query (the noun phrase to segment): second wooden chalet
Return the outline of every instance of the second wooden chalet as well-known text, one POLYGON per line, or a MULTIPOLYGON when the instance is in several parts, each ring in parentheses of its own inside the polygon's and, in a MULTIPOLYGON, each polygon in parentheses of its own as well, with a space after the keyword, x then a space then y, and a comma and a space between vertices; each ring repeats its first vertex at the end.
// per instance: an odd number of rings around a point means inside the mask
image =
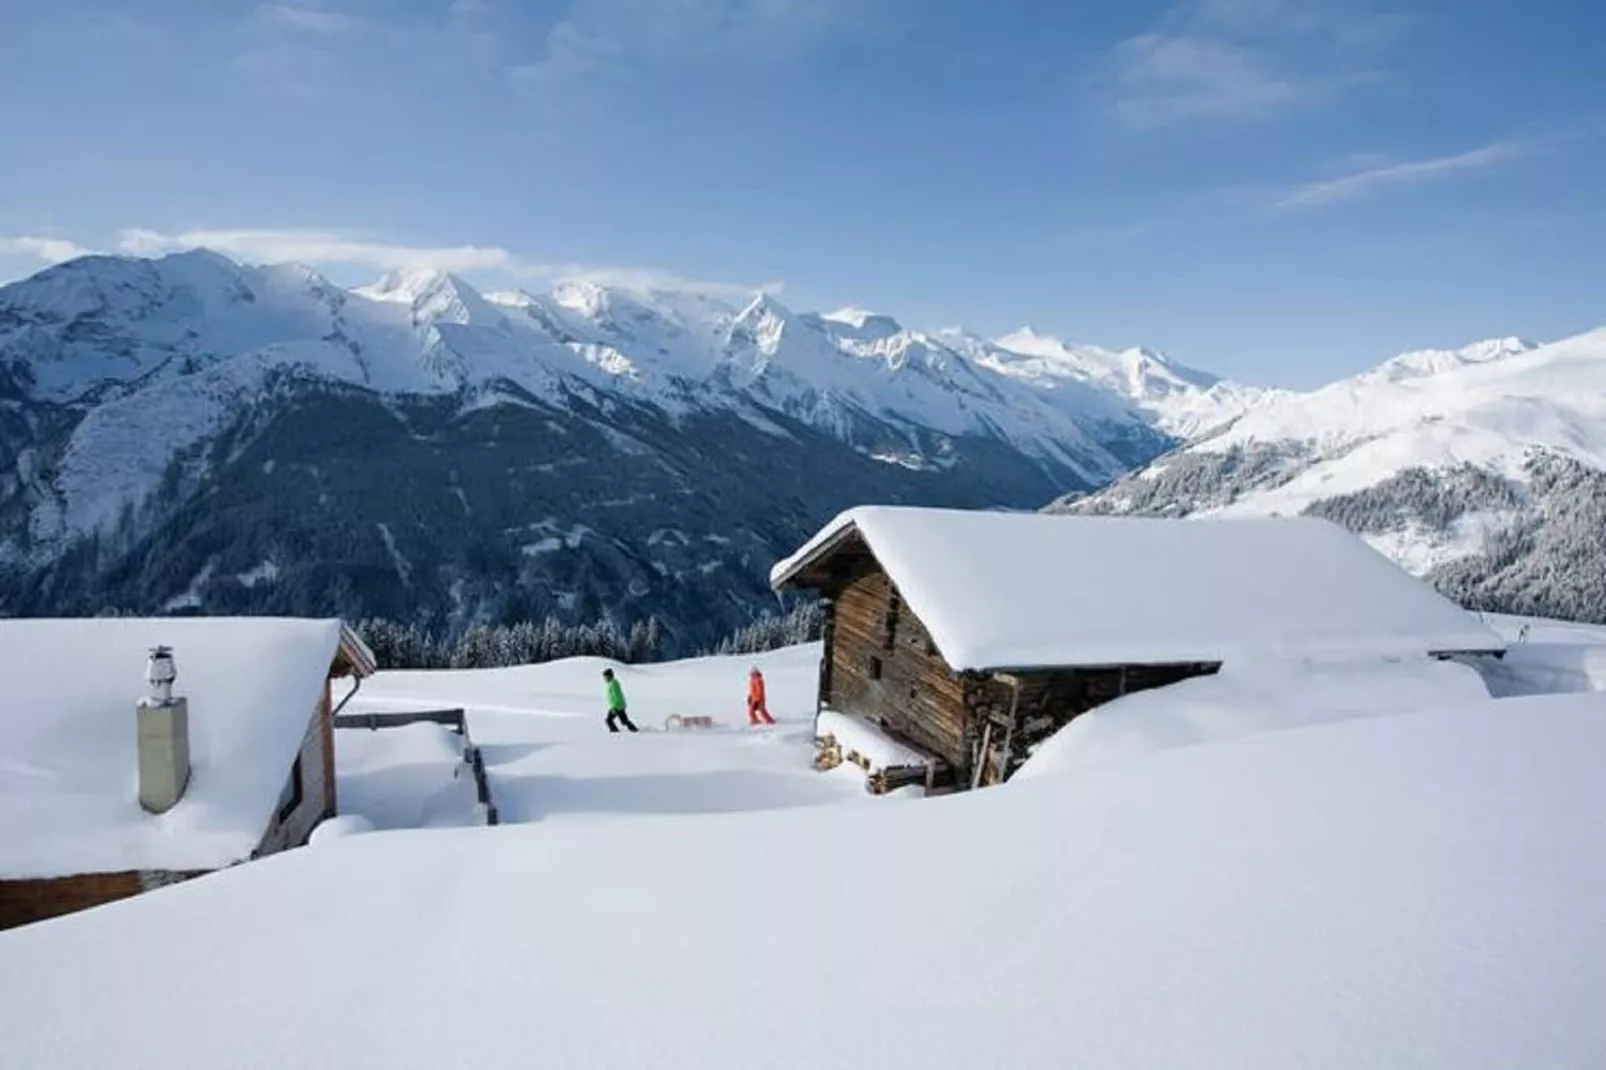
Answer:
POLYGON ((1004 780, 1036 745, 1080 713, 1125 694, 1215 672, 1233 658, 1422 658, 1501 653, 1504 643, 1479 621, 1346 531, 1312 518, 1184 520, 1069 516, 867 506, 843 513, 771 573, 773 587, 816 590, 827 607, 818 707, 822 715, 873 725, 900 753, 925 755, 894 774, 935 786, 972 787, 1004 780))

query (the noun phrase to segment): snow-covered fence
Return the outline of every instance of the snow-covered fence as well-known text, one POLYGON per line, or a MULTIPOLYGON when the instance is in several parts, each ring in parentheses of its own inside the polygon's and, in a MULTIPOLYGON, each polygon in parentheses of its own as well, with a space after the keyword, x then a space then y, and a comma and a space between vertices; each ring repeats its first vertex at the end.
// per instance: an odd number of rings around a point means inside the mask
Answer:
POLYGON ((362 729, 375 730, 418 723, 436 723, 450 728, 463 738, 463 762, 470 768, 475 782, 477 806, 489 825, 499 825, 499 811, 495 805, 480 748, 473 743, 468 731, 465 711, 461 708, 451 709, 396 712, 372 712, 339 714, 334 719, 334 727, 338 729, 362 729))
POLYGON ((334 718, 335 728, 366 728, 373 730, 417 723, 436 723, 450 728, 466 738, 467 734, 466 717, 463 709, 448 709, 389 713, 372 712, 339 714, 334 718))

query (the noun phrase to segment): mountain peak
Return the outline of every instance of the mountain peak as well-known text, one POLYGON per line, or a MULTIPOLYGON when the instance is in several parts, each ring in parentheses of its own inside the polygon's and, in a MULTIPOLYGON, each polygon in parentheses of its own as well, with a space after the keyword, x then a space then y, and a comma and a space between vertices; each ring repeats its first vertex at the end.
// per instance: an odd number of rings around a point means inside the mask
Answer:
POLYGON ((355 293, 374 300, 398 303, 415 304, 422 298, 446 286, 460 281, 453 276, 425 265, 416 265, 389 271, 373 284, 356 288, 355 293))
POLYGON ((552 300, 562 308, 591 321, 600 321, 606 318, 615 302, 615 295, 609 287, 590 279, 566 279, 557 283, 551 290, 552 300))
POLYGON ((224 254, 204 246, 197 246, 192 248, 166 254, 158 258, 153 262, 159 266, 168 265, 204 265, 233 272, 240 270, 236 261, 224 254))
POLYGON ((818 315, 817 320, 833 333, 860 341, 870 341, 890 338, 904 331, 903 325, 894 317, 865 309, 861 307, 849 306, 835 311, 818 315))
POLYGON ((1508 336, 1481 340, 1457 349, 1427 349, 1404 352, 1355 378, 1359 382, 1384 381, 1396 382, 1432 376, 1468 366, 1488 364, 1527 353, 1539 348, 1536 344, 1515 336, 1508 336))
POLYGON ((1058 355, 1070 348, 1059 338, 1040 331, 1030 325, 1025 325, 1015 331, 996 339, 994 344, 1011 351, 1033 355, 1058 355))
POLYGON ((1518 355, 1538 348, 1538 344, 1516 336, 1507 336, 1482 340, 1462 348, 1460 352, 1469 359, 1480 361, 1498 359, 1508 356, 1518 355))
POLYGON ((766 292, 759 292, 738 312, 737 320, 750 322, 761 319, 777 319, 784 322, 793 318, 793 312, 772 295, 766 292))
POLYGON ((500 314, 474 288, 456 275, 425 266, 411 266, 390 272, 374 284, 354 290, 357 295, 377 302, 407 305, 412 311, 414 326, 443 322, 463 324, 473 322, 485 324, 495 321, 500 314))
POLYGON ((873 322, 897 323, 893 317, 856 306, 847 306, 831 312, 821 314, 820 319, 861 329, 873 322))

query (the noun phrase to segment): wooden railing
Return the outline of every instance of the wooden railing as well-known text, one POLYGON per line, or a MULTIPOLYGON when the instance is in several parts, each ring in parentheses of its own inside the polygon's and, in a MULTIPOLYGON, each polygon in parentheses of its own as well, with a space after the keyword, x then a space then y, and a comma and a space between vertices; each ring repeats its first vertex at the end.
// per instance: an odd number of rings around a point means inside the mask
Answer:
POLYGON ((485 809, 487 825, 499 825, 499 812, 494 803, 482 754, 469 735, 465 711, 461 708, 450 709, 397 712, 372 712, 339 714, 334 717, 334 727, 338 729, 361 729, 376 730, 418 723, 434 723, 448 727, 463 738, 464 761, 469 765, 475 782, 477 801, 485 809))

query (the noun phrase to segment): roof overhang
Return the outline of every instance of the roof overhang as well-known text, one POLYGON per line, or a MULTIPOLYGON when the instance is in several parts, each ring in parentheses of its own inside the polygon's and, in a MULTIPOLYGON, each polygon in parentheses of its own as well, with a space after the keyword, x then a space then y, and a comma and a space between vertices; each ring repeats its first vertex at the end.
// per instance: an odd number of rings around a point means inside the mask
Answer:
MULTIPOLYGON (((828 577, 811 573, 817 566, 854 540, 864 543, 855 524, 849 522, 830 532, 778 564, 771 574, 770 583, 772 590, 779 591, 789 586, 815 588, 823 585, 828 577)), ((864 547, 869 550, 867 542, 864 547)))
POLYGON ((330 673, 332 677, 344 677, 349 676, 362 679, 372 676, 377 670, 377 658, 358 634, 342 621, 339 642, 330 673))

